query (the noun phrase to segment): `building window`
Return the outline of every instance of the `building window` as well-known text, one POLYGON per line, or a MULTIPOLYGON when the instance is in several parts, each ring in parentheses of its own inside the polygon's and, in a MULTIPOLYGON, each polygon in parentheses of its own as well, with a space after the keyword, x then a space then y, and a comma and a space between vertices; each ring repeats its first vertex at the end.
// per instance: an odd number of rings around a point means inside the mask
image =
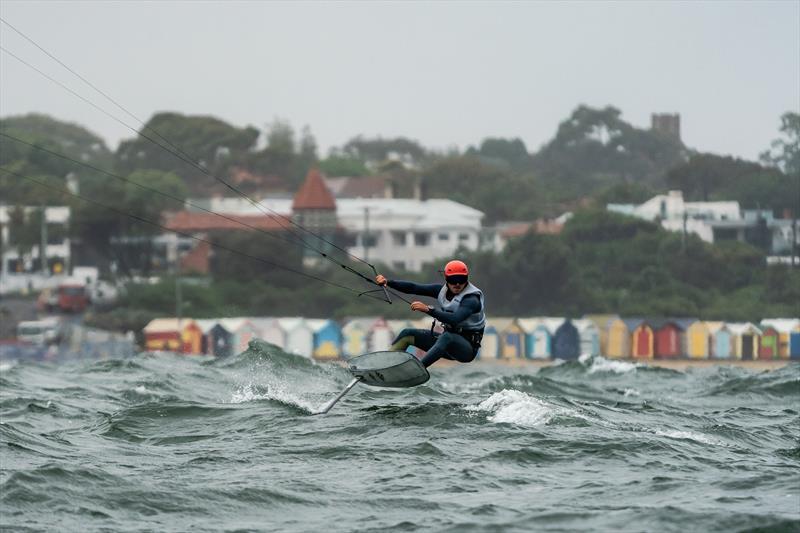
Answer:
POLYGON ((406 266, 404 261, 393 261, 392 264, 393 268, 397 270, 405 270, 406 266))
POLYGON ((377 245, 378 237, 377 235, 371 233, 369 234, 362 234, 361 237, 362 242, 362 246, 366 248, 370 247, 374 247, 377 245))
POLYGON ((402 231, 392 231, 391 233, 392 237, 392 241, 394 246, 406 246, 407 240, 406 238, 407 236, 406 232, 402 231))
POLYGON ((450 237, 450 234, 448 233, 439 233, 438 238, 441 241, 448 241, 450 237))
POLYGON ((459 236, 459 240, 461 241, 465 241, 469 240, 469 234, 465 233, 460 233, 459 236))
POLYGON ((414 233, 414 241, 416 246, 428 246, 430 239, 430 233, 414 233))

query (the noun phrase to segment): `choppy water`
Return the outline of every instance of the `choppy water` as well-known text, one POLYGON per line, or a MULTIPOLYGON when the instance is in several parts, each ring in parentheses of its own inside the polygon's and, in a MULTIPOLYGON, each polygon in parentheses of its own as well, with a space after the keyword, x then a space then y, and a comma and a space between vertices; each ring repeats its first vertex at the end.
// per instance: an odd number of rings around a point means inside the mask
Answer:
POLYGON ((143 355, 132 359, 63 363, 1 363, 0 379, 0 529, 14 531, 604 531, 800 531, 800 364, 762 374, 728 366, 680 372, 597 358, 540 369, 473 364, 433 369, 431 382, 411 390, 381 390, 358 386, 326 416, 308 415, 349 382, 347 370, 335 365, 316 364, 256 341, 246 353, 221 361, 166 355, 143 355))

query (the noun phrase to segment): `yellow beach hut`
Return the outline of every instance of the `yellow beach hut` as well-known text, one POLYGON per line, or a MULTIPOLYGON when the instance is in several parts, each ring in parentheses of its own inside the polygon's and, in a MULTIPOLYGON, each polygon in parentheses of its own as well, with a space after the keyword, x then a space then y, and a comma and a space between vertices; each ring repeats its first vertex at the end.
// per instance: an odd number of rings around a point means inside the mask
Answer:
POLYGON ((632 332, 628 329, 628 324, 620 318, 616 318, 609 321, 606 327, 607 335, 607 341, 604 355, 610 358, 621 359, 626 359, 631 357, 631 336, 632 332))
POLYGON ((705 359, 709 358, 710 340, 710 331, 707 323, 702 321, 696 321, 690 324, 685 332, 688 346, 687 354, 690 359, 705 359))
POLYGON ((500 343, 500 349, 499 358, 508 360, 511 359, 525 359, 525 333, 515 319, 511 318, 497 319, 494 325, 498 330, 500 343))

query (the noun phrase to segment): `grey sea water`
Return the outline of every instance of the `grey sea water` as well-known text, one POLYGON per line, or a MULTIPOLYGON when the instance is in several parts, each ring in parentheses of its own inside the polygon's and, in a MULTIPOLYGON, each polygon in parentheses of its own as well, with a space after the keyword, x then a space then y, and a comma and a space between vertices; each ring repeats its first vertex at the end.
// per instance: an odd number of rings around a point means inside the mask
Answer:
POLYGON ((338 365, 314 363, 255 340, 247 352, 221 361, 154 353, 126 359, 61 363, 1 363, 0 372, 0 528, 4 531, 660 531, 800 531, 800 364, 764 373, 724 366, 680 372, 597 358, 537 369, 476 364, 433 368, 429 383, 406 391, 357 387, 326 416, 309 415, 350 381, 348 372, 338 365))

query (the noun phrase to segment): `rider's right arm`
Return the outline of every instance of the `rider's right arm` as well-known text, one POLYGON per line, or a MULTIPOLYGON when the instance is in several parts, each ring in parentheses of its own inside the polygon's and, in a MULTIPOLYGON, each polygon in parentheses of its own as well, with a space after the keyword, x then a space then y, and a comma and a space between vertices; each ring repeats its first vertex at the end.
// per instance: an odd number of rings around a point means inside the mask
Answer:
POLYGON ((413 294, 423 296, 437 297, 442 287, 442 284, 420 284, 408 281, 398 280, 389 280, 387 284, 389 287, 407 294, 413 294))

